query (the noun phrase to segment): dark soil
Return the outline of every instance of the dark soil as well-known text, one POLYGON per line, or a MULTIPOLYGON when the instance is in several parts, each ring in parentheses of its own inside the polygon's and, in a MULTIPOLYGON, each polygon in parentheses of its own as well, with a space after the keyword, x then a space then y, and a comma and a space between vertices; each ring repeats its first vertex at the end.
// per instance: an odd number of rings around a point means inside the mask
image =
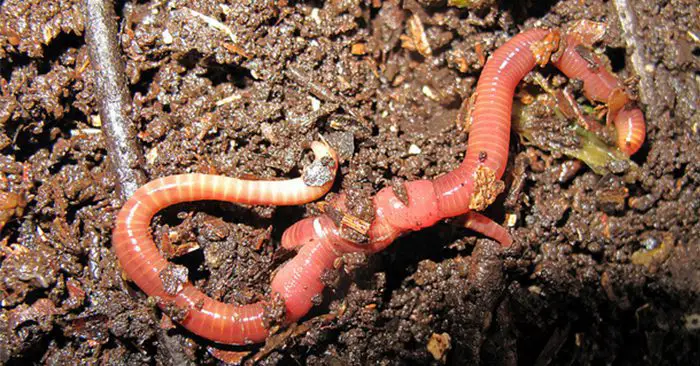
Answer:
MULTIPOLYGON (((456 121, 463 100, 470 96, 484 60, 493 50, 524 28, 558 26, 580 18, 606 22, 609 30, 600 48, 622 78, 628 78, 648 119, 648 141, 634 159, 642 167, 637 181, 629 183, 619 175, 600 176, 585 168, 562 174, 572 163, 564 156, 520 144, 515 136, 511 147, 513 163, 506 172, 508 199, 496 202, 489 214, 502 221, 507 216, 516 245, 503 252, 496 243, 446 223, 406 236, 378 255, 345 257, 345 269, 327 279, 334 284, 304 323, 280 331, 264 346, 230 347, 213 344, 173 325, 149 298, 124 279, 109 243, 114 218, 121 205, 97 111, 92 67, 83 38, 85 20, 81 1, 4 0, 0 12, 0 364, 214 364, 219 357, 232 362, 342 364, 700 364, 700 61, 700 8, 695 0, 613 1, 587 0, 499 2, 476 1, 470 10, 447 6, 444 1, 339 0, 326 2, 264 1, 129 1, 118 5, 120 39, 146 173, 150 179, 177 173, 198 172, 260 178, 296 176, 312 160, 304 145, 322 134, 342 148, 344 159, 333 191, 374 192, 398 179, 435 177, 459 165, 468 137, 456 121), (424 44, 401 44, 412 16, 422 22, 431 53, 427 55, 424 44), (231 28, 234 38, 204 22, 197 12, 213 18, 231 28), (623 21, 626 3, 637 20, 631 36, 623 21)), ((314 206, 289 208, 237 206, 229 203, 203 202, 173 206, 157 216, 153 226, 155 242, 186 246, 192 251, 173 260, 189 269, 191 279, 210 296, 227 302, 248 303, 266 297, 272 271, 292 255, 277 248, 282 231, 301 218, 316 212, 314 206)))

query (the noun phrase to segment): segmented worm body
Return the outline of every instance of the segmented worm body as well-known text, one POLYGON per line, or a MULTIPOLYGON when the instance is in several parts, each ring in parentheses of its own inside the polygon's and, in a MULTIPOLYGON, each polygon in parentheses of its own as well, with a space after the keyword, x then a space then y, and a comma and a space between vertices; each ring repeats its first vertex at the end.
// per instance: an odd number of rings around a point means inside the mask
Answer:
MULTIPOLYGON (((197 174, 175 175, 154 180, 139 188, 126 203, 118 214, 112 240, 112 244, 125 272, 147 295, 159 298, 162 306, 173 304, 180 309, 188 309, 187 314, 181 324, 192 332, 208 339, 223 343, 240 344, 263 341, 269 332, 263 325, 266 303, 261 302, 243 306, 228 304, 210 298, 188 282, 184 282, 180 288, 170 292, 165 290, 161 276, 170 264, 161 254, 151 238, 149 227, 152 217, 163 208, 177 203, 201 200, 215 200, 254 205, 298 205, 318 199, 331 188, 337 167, 335 155, 325 143, 313 142, 312 148, 317 158, 314 163, 317 169, 327 169, 328 178, 326 183, 319 186, 308 186, 302 178, 273 181, 252 181, 213 175, 197 174)), ((284 278, 279 281, 284 286, 284 278)))
MULTIPOLYGON (((464 226, 499 241, 504 246, 511 245, 511 237, 505 229, 488 218, 471 210, 479 210, 488 206, 502 189, 498 184, 507 163, 512 105, 515 88, 525 75, 532 70, 539 61, 534 53, 536 43, 545 41, 554 31, 542 29, 532 29, 519 34, 497 49, 485 65, 476 88, 476 98, 473 107, 466 156, 458 168, 433 180, 419 180, 405 183, 402 194, 397 195, 391 187, 381 189, 373 199, 374 218, 366 235, 367 241, 361 244, 348 239, 341 230, 348 230, 334 214, 305 219, 291 226, 283 235, 282 245, 288 249, 299 248, 300 254, 280 270, 280 274, 293 277, 297 280, 285 282, 292 287, 276 287, 287 298, 295 298, 296 302, 286 304, 289 318, 298 318, 307 312, 313 304, 312 300, 323 288, 319 274, 331 267, 343 253, 357 251, 373 253, 384 249, 403 233, 431 226, 442 219, 461 215, 464 226)), ((616 90, 622 90, 619 80, 601 66, 593 70, 578 51, 579 43, 573 38, 567 38, 568 42, 561 56, 555 64, 571 78, 583 80, 585 96, 595 101, 608 102, 616 90)), ((644 140, 644 120, 639 108, 625 106, 613 116, 618 132, 618 147, 629 154, 635 153, 644 140)), ((347 212, 346 197, 341 195, 329 205, 334 212, 347 212)), ((278 279, 274 278, 273 287, 278 279)))
POLYGON ((552 63, 571 79, 577 79, 582 81, 584 95, 590 100, 606 103, 612 103, 614 98, 620 104, 618 108, 610 107, 611 114, 608 118, 614 123, 617 133, 617 145, 620 150, 630 156, 639 150, 645 139, 646 130, 644 117, 640 109, 632 103, 624 92, 623 87, 618 78, 608 71, 597 56, 580 45, 580 40, 574 35, 567 35, 565 39, 566 46, 560 58, 552 63))
MULTIPOLYGON (((433 180, 423 179, 404 183, 398 193, 391 187, 382 188, 372 199, 374 215, 367 230, 363 233, 347 225, 344 219, 349 216, 347 196, 341 193, 327 206, 325 214, 301 220, 286 230, 282 238, 283 248, 298 251, 297 255, 279 269, 272 282, 272 293, 280 295, 285 304, 287 321, 292 322, 304 316, 319 298, 324 286, 321 279, 324 271, 331 270, 344 253, 355 252, 375 253, 384 249, 402 234, 430 226, 442 219, 462 215, 463 225, 499 241, 504 246, 510 245, 511 238, 505 229, 476 211, 486 208, 503 189, 502 177, 507 162, 513 96, 517 84, 539 62, 533 50, 537 44, 553 34, 551 30, 533 29, 519 34, 500 47, 486 63, 477 85, 466 156, 458 168, 433 180)), ((299 179, 288 181, 249 181, 197 174, 191 174, 158 179, 140 188, 119 213, 113 239, 113 245, 125 271, 144 292, 189 311, 181 324, 198 335, 218 342, 236 344, 263 341, 269 332, 263 324, 266 302, 243 306, 225 304, 207 297, 188 282, 176 291, 166 292, 161 277, 168 265, 149 236, 149 223, 154 214, 164 207, 181 202, 199 200, 220 200, 251 204, 293 205, 311 201, 321 196, 330 188, 331 181, 320 187, 309 187, 299 179)), ((570 77, 583 80, 586 96, 596 101, 609 102, 620 88, 619 81, 603 68, 593 69, 577 50, 578 43, 572 38, 555 64, 570 77)), ((639 108, 622 107, 612 116, 618 129, 620 148, 631 154, 638 149, 644 139, 644 122, 639 108)), ((313 149, 317 156, 332 156, 325 145, 316 144, 313 149)), ((333 160, 331 171, 335 172, 337 161, 333 160)))
MULTIPOLYGON (((279 273, 299 279, 295 286, 279 288, 285 298, 294 298, 300 301, 286 304, 288 317, 294 318, 304 314, 313 306, 312 298, 318 295, 323 288, 320 277, 314 277, 311 285, 312 277, 302 274, 302 268, 314 268, 313 274, 319 274, 331 268, 336 258, 347 252, 358 251, 369 253, 381 251, 401 235, 407 232, 431 226, 441 219, 469 213, 474 199, 484 199, 479 193, 490 192, 494 195, 485 202, 479 202, 479 208, 486 206, 500 191, 494 189, 503 173, 507 162, 512 102, 515 88, 519 82, 535 65, 535 58, 530 50, 531 43, 542 40, 549 30, 536 29, 519 34, 498 49, 485 65, 476 89, 477 95, 473 111, 466 155, 461 165, 451 172, 432 180, 418 180, 404 183, 404 194, 397 196, 391 186, 381 189, 373 199, 374 217, 367 235, 367 243, 359 244, 347 239, 342 233, 343 228, 328 215, 305 219, 291 226, 282 237, 282 245, 287 248, 300 248, 300 254, 284 266, 279 273)), ((510 236, 503 228, 484 216, 477 214, 471 214, 465 218, 465 226, 501 240, 504 245, 510 244, 510 236)), ((330 204, 335 211, 346 212, 346 197, 342 194, 330 204)), ((274 278, 273 287, 278 279, 274 278)))

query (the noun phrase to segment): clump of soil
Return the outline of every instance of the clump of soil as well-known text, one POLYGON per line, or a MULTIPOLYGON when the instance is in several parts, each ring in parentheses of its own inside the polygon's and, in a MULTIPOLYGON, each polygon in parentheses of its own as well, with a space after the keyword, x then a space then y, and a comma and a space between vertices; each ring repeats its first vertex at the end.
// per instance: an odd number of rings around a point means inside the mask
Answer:
MULTIPOLYGON (((492 205, 490 216, 507 219, 515 245, 504 251, 495 243, 445 222, 402 238, 380 255, 344 258, 345 269, 328 276, 331 287, 303 322, 281 330, 264 345, 228 348, 197 337, 176 325, 123 276, 109 243, 119 200, 95 101, 93 68, 82 36, 85 26, 82 2, 67 0, 53 2, 8 0, 0 4, 0 242, 0 363, 213 364, 222 358, 231 363, 388 364, 400 363, 451 364, 690 364, 699 359, 700 275, 700 124, 698 71, 700 67, 700 11, 694 1, 615 1, 479 2, 412 1, 353 0, 322 2, 129 1, 119 5, 119 38, 134 106, 131 112, 150 179, 186 171, 260 178, 296 176, 312 159, 303 147, 322 133, 340 149, 343 160, 334 191, 374 192, 397 181, 439 176, 459 165, 468 135, 459 119, 462 101, 469 98, 487 56, 522 28, 561 25, 579 18, 607 22, 608 32, 599 50, 638 96, 648 123, 647 143, 634 158, 640 174, 632 183, 613 173, 602 177, 585 168, 560 178, 571 162, 567 157, 513 141, 506 198, 492 205), (207 16, 226 26, 230 33, 208 21, 207 16)), ((277 248, 282 231, 301 218, 315 213, 315 207, 244 207, 218 202, 197 202, 164 209, 153 222, 155 242, 186 247, 173 259, 206 294, 222 301, 244 304, 266 297, 273 270, 292 255, 277 248)))

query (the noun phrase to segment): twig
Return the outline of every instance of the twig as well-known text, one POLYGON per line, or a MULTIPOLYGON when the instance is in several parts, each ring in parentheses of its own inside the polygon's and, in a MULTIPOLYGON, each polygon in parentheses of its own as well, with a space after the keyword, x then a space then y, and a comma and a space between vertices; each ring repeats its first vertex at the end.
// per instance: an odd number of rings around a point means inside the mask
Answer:
POLYGON ((306 89, 317 98, 330 103, 339 104, 344 104, 342 98, 339 97, 332 91, 329 88, 314 80, 305 72, 293 65, 289 65, 285 74, 290 79, 306 89))
POLYGON ((184 8, 187 10, 194 16, 199 18, 206 23, 211 27, 227 34, 233 43, 233 44, 237 44, 237 39, 236 35, 232 32, 231 28, 217 20, 211 17, 189 8, 184 8))
POLYGON ((640 78, 640 98, 642 103, 649 104, 655 99, 653 82, 653 78, 647 68, 648 63, 643 52, 643 43, 638 35, 637 22, 636 16, 631 3, 627 0, 614 0, 613 3, 622 26, 623 35, 628 48, 632 49, 631 62, 634 69, 640 78))
POLYGON ((85 0, 85 17, 87 21, 85 37, 89 52, 91 65, 95 75, 96 98, 112 166, 117 178, 117 191, 121 199, 125 200, 129 198, 141 184, 145 183, 145 174, 138 168, 143 161, 140 151, 137 146, 135 129, 130 118, 131 99, 127 90, 123 62, 120 55, 116 32, 117 30, 116 17, 112 0, 85 0))

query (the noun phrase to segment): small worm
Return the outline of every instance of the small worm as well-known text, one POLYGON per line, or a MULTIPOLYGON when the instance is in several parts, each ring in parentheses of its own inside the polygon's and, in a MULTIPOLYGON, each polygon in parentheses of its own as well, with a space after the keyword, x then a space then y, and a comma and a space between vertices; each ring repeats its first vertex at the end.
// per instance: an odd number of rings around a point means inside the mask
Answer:
POLYGON ((131 280, 148 295, 159 298, 162 307, 171 302, 179 309, 188 309, 187 314, 181 324, 195 334, 217 342, 232 344, 245 344, 263 341, 269 333, 262 322, 267 303, 263 302, 240 306, 220 302, 210 298, 187 281, 176 293, 167 293, 160 275, 170 264, 160 253, 149 234, 151 218, 160 210, 173 204, 202 200, 215 200, 254 205, 294 205, 306 203, 320 198, 331 188, 337 167, 337 157, 326 143, 315 142, 310 146, 317 158, 312 165, 326 167, 329 179, 320 186, 308 186, 302 177, 288 180, 265 181, 261 180, 245 180, 221 176, 200 174, 182 174, 156 179, 139 188, 120 210, 113 233, 112 244, 123 269, 131 280))
POLYGON ((512 243, 512 239, 506 229, 489 218, 475 211, 471 211, 460 217, 464 227, 480 233, 499 242, 506 247, 510 246, 512 243))
MULTIPOLYGON (((513 96, 517 84, 539 62, 533 51, 533 45, 552 35, 552 30, 533 29, 518 34, 498 49, 486 63, 476 88, 467 152, 461 165, 456 169, 433 180, 423 179, 404 183, 402 192, 398 197, 391 187, 382 188, 373 198, 374 216, 367 232, 359 233, 369 239, 361 243, 350 240, 346 231, 353 229, 340 225, 326 214, 301 220, 286 230, 282 238, 283 248, 298 250, 297 255, 281 267, 272 281, 272 293, 280 295, 285 302, 287 323, 301 319, 319 300, 324 286, 322 281, 323 273, 334 268, 343 254, 351 252, 375 253, 384 249, 404 233, 431 226, 446 217, 463 216, 465 226, 497 240, 505 247, 512 241, 507 231, 488 218, 474 211, 487 207, 503 189, 502 177, 507 162, 513 96)), ((307 202, 323 195, 330 186, 330 182, 315 190, 296 180, 280 182, 243 181, 230 178, 195 175, 163 178, 140 188, 119 214, 113 242, 124 269, 147 294, 172 301, 179 307, 190 310, 182 324, 196 334, 218 342, 238 344, 262 341, 269 334, 262 321, 266 302, 243 306, 233 306, 210 299, 187 282, 174 296, 165 292, 159 275, 168 266, 148 235, 148 225, 153 215, 162 208, 175 203, 203 199, 214 199, 253 204, 293 204, 307 202), (212 187, 221 187, 229 184, 226 193, 212 187)), ((620 84, 614 76, 598 66, 595 59, 585 59, 575 52, 578 43, 571 41, 556 64, 568 75, 584 81, 584 91, 589 98, 611 104, 620 84)), ((623 143, 619 147, 630 154, 637 150, 645 138, 641 110, 625 106, 616 109, 614 119, 623 143)), ((341 194, 329 203, 334 212, 347 213, 346 194, 341 194)), ((338 167, 335 160, 333 171, 338 167)))
MULTIPOLYGON (((273 281, 273 288, 286 299, 287 315, 289 319, 298 319, 310 309, 324 287, 319 276, 326 270, 331 270, 343 253, 354 252, 374 253, 384 249, 402 234, 430 226, 447 217, 462 216, 464 226, 497 240, 504 246, 511 245, 512 239, 504 228, 473 210, 485 208, 503 188, 500 180, 507 164, 512 106, 516 85, 542 60, 533 53, 536 43, 551 38, 557 39, 551 30, 533 29, 519 34, 497 49, 485 65, 476 88, 466 155, 461 165, 456 169, 433 180, 421 180, 406 182, 400 199, 391 187, 382 188, 372 199, 375 212, 367 236, 369 240, 365 243, 356 243, 341 233, 349 227, 340 226, 327 215, 304 219, 288 228, 282 238, 282 246, 289 249, 298 249, 300 254, 283 267, 273 281), (291 276, 295 281, 286 280, 291 276)), ((591 99, 606 102, 611 101, 613 92, 621 86, 614 76, 598 66, 594 73, 590 64, 574 51, 580 42, 570 41, 556 65, 571 77, 584 80, 584 93, 591 99)), ((622 107, 614 117, 619 136, 618 143, 620 148, 630 154, 638 149, 644 138, 644 122, 640 109, 622 107)), ((347 212, 346 196, 342 194, 330 203, 336 212, 347 212)))
POLYGON ((610 106, 612 114, 609 119, 613 122, 617 131, 616 143, 620 150, 630 156, 637 152, 645 140, 646 129, 644 117, 640 109, 629 102, 628 98, 622 91, 623 87, 618 78, 605 68, 599 58, 591 52, 582 52, 583 47, 577 36, 567 35, 565 39, 567 45, 559 59, 552 63, 571 79, 577 79, 583 81, 583 93, 589 100, 612 104, 615 101, 622 104, 618 110, 614 110, 614 107, 610 106))
MULTIPOLYGON (((294 302, 285 301, 288 318, 299 318, 313 306, 313 299, 319 295, 323 288, 320 277, 324 270, 330 270, 339 257, 348 252, 374 253, 383 250, 401 235, 407 232, 431 226, 441 219, 466 214, 465 226, 488 235, 498 233, 497 238, 506 246, 511 240, 506 230, 493 230, 497 224, 484 216, 470 214, 470 202, 476 186, 477 170, 489 169, 495 180, 502 176, 507 162, 512 101, 515 88, 519 82, 535 65, 535 58, 529 48, 532 44, 543 39, 550 31, 538 29, 519 34, 499 48, 487 62, 478 81, 466 156, 458 168, 434 180, 419 180, 404 183, 405 194, 398 198, 391 187, 382 188, 373 198, 375 214, 368 233, 369 241, 364 244, 355 243, 345 238, 336 224, 326 215, 301 220, 286 230, 282 238, 282 247, 299 249, 299 254, 283 267, 273 281, 273 288, 277 288, 285 299, 294 299, 294 302), (284 287, 276 284, 287 276, 299 279, 296 286, 284 287), (301 277, 302 268, 314 268, 308 272, 316 277, 301 277)), ((347 213, 346 195, 340 194, 331 204, 338 211, 347 213)))

